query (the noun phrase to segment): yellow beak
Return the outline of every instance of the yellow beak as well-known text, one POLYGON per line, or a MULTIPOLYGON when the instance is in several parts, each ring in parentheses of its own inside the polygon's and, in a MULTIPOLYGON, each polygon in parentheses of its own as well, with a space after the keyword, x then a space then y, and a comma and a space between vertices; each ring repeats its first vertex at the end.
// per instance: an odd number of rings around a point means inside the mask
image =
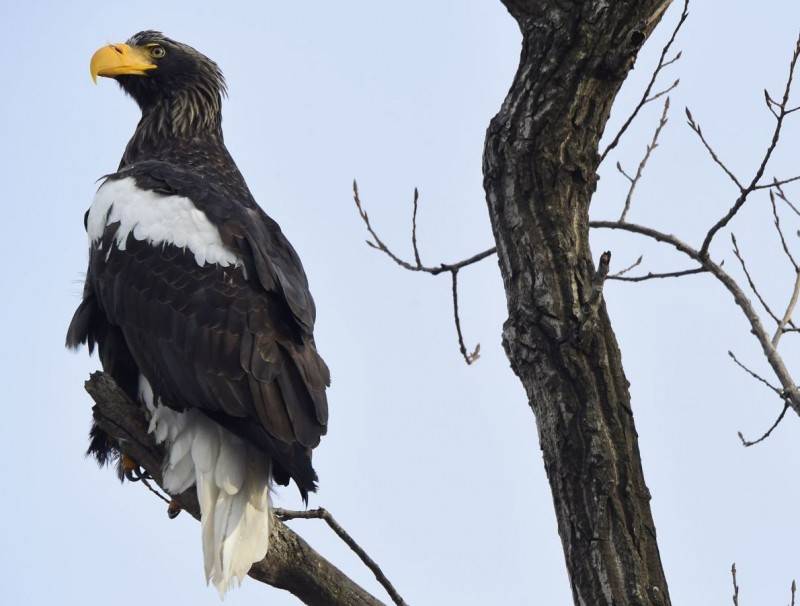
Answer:
POLYGON ((150 57, 145 49, 130 46, 126 44, 110 44, 97 50, 91 58, 90 69, 92 80, 96 83, 97 76, 114 77, 121 75, 145 75, 150 70, 157 69, 156 65, 150 62, 150 57))

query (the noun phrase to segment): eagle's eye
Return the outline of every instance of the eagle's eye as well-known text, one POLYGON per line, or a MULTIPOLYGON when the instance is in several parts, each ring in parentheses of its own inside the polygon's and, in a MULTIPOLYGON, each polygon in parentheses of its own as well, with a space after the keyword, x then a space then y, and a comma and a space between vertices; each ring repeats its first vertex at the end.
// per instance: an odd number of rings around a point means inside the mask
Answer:
POLYGON ((153 45, 150 49, 150 53, 153 58, 159 59, 164 57, 166 53, 165 49, 159 45, 153 45))

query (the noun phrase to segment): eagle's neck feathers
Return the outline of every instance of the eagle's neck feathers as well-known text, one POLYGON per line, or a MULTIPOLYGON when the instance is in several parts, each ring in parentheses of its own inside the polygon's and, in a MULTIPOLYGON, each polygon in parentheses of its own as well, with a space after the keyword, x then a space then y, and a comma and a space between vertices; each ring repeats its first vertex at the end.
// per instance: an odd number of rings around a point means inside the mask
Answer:
POLYGON ((222 130, 221 97, 220 92, 202 84, 182 90, 142 107, 142 116, 126 149, 122 164, 124 166, 143 159, 172 159, 164 157, 164 152, 177 150, 189 146, 194 147, 199 145, 209 149, 224 149, 224 142, 222 130))

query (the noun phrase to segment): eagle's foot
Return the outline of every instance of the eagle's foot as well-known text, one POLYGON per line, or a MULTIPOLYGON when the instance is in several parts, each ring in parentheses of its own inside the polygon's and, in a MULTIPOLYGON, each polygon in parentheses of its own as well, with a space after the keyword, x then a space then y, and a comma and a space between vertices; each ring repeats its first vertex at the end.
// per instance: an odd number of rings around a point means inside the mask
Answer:
POLYGON ((167 514, 170 519, 175 519, 180 513, 182 509, 175 499, 172 499, 168 505, 167 514))
POLYGON ((142 468, 127 454, 123 453, 120 462, 120 466, 122 473, 127 480, 134 482, 144 479, 150 479, 151 476, 142 468))

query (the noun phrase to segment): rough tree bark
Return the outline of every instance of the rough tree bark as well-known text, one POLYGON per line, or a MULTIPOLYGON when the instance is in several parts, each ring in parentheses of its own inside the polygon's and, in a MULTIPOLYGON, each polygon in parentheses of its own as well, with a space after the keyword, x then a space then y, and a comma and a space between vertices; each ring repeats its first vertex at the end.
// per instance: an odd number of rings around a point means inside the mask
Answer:
POLYGON ((484 185, 506 293, 509 316, 503 330, 503 343, 512 367, 523 384, 536 417, 541 448, 551 488, 575 605, 666 605, 670 603, 642 469, 628 387, 617 343, 599 291, 607 267, 595 270, 589 246, 588 208, 597 181, 598 145, 614 99, 639 50, 670 3, 663 0, 502 0, 519 25, 523 36, 520 65, 503 106, 488 128, 484 156, 484 185))

